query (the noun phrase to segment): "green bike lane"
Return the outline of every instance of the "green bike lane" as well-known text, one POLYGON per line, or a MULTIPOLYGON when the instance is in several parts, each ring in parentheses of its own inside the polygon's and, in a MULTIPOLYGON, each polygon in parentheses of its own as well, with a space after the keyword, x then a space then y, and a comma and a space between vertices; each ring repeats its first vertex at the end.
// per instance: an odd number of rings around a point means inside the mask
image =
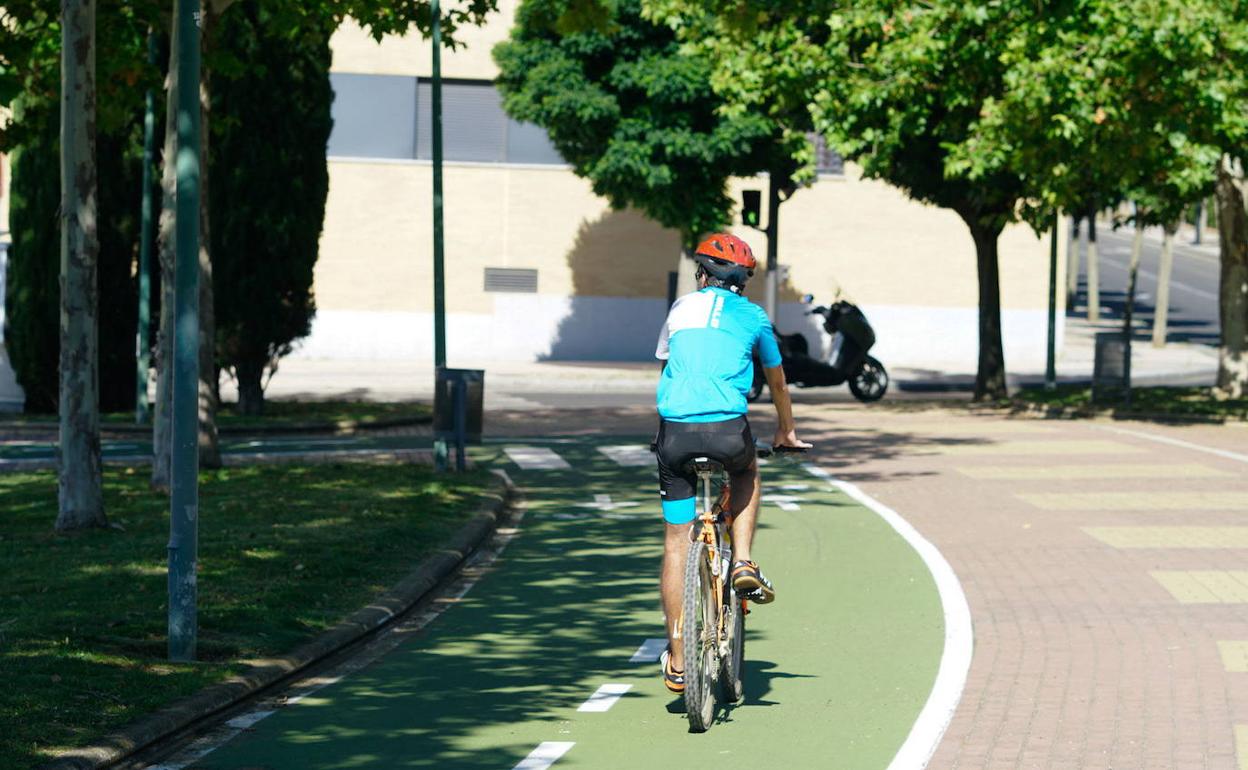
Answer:
POLYGON ((520 531, 491 570, 444 614, 382 659, 277 711, 190 766, 204 770, 395 768, 544 768, 547 763, 528 756, 544 744, 556 768, 818 767, 885 768, 897 753, 928 698, 941 660, 944 636, 941 600, 925 562, 881 517, 787 459, 764 467, 764 501, 754 553, 779 590, 776 603, 753 609, 746 622, 745 699, 718 712, 716 725, 705 735, 689 734, 681 700, 664 690, 653 655, 639 655, 647 641, 664 635, 656 588, 662 536, 653 464, 623 465, 598 449, 630 445, 623 458, 637 462, 644 438, 514 443, 481 448, 476 459, 507 472, 523 493, 525 512, 520 531), (504 451, 517 445, 550 449, 567 467, 520 469, 504 451), (604 684, 625 692, 618 700, 599 703, 597 711, 579 710, 604 684))

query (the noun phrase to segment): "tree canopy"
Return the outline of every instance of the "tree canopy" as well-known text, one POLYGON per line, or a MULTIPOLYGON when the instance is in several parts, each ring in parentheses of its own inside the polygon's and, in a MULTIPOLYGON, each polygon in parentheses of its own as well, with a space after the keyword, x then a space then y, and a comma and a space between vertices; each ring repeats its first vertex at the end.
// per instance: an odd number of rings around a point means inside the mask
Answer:
POLYGON ((726 193, 728 179, 769 170, 792 173, 794 148, 805 145, 804 135, 786 130, 767 114, 724 111, 725 103, 711 88, 712 65, 704 57, 687 55, 672 30, 643 19, 640 0, 626 0, 599 6, 568 0, 525 0, 519 7, 510 40, 494 48, 505 109, 514 119, 536 123, 546 129, 555 147, 579 175, 589 180, 595 193, 608 199, 617 208, 633 206, 663 225, 680 230, 685 244, 729 222, 733 203, 726 193))
POLYGON ((646 0, 647 16, 675 30, 696 50, 713 61, 713 86, 728 102, 727 114, 777 114, 807 108, 814 127, 846 158, 860 165, 865 176, 889 182, 919 200, 952 209, 965 221, 975 242, 979 277, 979 357, 975 389, 977 398, 1002 396, 1006 391, 1004 358, 1001 344, 997 236, 1017 215, 1017 204, 1026 187, 1016 170, 1004 164, 973 177, 950 167, 956 149, 970 140, 984 101, 1004 89, 1000 60, 1015 21, 1001 5, 971 7, 951 0, 916 3, 870 0, 850 4, 810 1, 778 3, 767 0, 646 0))

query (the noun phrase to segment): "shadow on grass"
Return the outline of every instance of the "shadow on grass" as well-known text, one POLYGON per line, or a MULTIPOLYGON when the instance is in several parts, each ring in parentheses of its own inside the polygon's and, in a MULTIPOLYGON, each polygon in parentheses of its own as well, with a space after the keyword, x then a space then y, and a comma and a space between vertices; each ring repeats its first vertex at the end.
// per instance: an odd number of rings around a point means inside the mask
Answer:
POLYGON ((238 659, 278 654, 326 628, 402 577, 478 508, 485 474, 435 478, 426 468, 359 464, 238 468, 202 474, 200 499, 199 664, 165 663, 168 500, 147 490, 147 472, 130 468, 105 471, 105 505, 113 528, 58 536, 51 528, 56 515, 56 480, 52 473, 0 475, 0 572, 0 674, 7 684, 0 696, 0 767, 17 770, 45 760, 44 747, 79 744, 231 673, 238 659))

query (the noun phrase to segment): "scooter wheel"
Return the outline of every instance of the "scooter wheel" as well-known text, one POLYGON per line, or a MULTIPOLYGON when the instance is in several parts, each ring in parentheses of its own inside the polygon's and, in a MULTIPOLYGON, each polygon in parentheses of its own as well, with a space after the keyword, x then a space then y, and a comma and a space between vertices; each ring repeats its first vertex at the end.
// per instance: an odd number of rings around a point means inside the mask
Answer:
POLYGON ((883 397, 887 390, 889 378, 884 366, 875 358, 867 356, 858 372, 851 377, 848 382, 849 389, 858 400, 867 403, 877 401, 883 397))

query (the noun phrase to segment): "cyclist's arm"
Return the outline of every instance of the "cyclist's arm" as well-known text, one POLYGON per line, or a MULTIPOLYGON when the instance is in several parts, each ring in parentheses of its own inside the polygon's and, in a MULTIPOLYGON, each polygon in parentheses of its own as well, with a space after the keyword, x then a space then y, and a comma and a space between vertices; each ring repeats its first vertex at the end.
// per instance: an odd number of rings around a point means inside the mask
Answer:
POLYGON ((813 445, 798 440, 796 435, 795 422, 792 413, 791 401, 787 383, 782 366, 764 367, 764 374, 778 417, 779 422, 773 445, 803 448, 809 448, 813 445))

